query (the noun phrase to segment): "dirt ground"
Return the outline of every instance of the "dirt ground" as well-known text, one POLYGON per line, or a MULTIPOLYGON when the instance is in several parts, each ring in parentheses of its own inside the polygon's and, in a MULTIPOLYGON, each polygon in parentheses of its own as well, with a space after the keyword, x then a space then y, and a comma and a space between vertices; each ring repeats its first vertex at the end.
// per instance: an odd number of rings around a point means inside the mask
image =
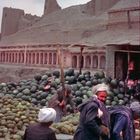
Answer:
POLYGON ((51 71, 47 68, 33 67, 21 66, 5 65, 0 65, 0 83, 5 82, 17 82, 21 80, 27 79, 31 79, 35 76, 33 75, 39 74, 43 74, 44 72, 44 75, 47 71, 51 71))
MULTIPOLYGON (((41 67, 37 66, 39 67, 33 67, 22 65, 10 65, 0 64, 0 83, 5 82, 17 82, 21 80, 31 79, 35 76, 33 75, 40 74, 44 74, 48 71, 53 72, 51 71, 58 69, 56 70, 61 70, 58 68, 53 68, 41 67)), ((96 71, 91 70, 91 72, 90 70, 91 74, 94 74, 96 71)), ((74 70, 77 71, 79 72, 79 69, 76 69, 78 70, 74 70)), ((86 71, 87 70, 82 70, 82 72, 86 71)), ((66 70, 65 68, 64 72, 66 70)))

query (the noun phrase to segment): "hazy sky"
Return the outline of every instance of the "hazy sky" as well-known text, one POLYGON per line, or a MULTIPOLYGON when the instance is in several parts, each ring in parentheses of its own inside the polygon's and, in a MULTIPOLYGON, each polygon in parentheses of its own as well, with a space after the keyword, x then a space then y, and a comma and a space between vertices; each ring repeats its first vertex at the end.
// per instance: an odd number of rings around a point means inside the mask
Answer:
MULTIPOLYGON (((22 9, 26 12, 24 13, 31 13, 33 16, 34 14, 40 16, 43 14, 44 6, 44 4, 45 0, 0 0, 0 32, 1 30, 1 25, 2 11, 3 7, 10 7, 15 8, 22 9)), ((58 4, 63 8, 64 8, 74 5, 83 4, 91 0, 57 0, 58 4)))

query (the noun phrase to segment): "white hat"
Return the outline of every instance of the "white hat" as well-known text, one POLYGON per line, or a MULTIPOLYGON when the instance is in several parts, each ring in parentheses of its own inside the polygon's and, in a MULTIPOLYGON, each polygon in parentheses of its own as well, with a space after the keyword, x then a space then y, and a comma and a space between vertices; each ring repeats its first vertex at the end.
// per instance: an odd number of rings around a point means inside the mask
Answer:
POLYGON ((130 107, 132 110, 133 111, 139 114, 140 114, 140 103, 137 101, 135 101, 131 103, 130 106, 130 107))
POLYGON ((92 90, 93 94, 98 94, 96 93, 100 91, 104 91, 108 92, 109 88, 106 84, 102 83, 103 84, 99 84, 95 86, 93 86, 92 90))
POLYGON ((41 122, 51 122, 52 121, 53 122, 56 118, 56 111, 52 108, 43 108, 41 109, 40 110, 38 116, 38 121, 41 122))

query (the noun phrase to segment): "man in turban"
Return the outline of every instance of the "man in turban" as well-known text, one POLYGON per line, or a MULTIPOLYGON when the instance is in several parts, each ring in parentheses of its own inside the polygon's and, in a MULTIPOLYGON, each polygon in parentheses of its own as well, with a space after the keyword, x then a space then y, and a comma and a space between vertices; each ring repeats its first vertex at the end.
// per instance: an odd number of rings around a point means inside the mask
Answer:
POLYGON ((23 140, 56 140, 55 132, 50 128, 51 124, 53 123, 56 118, 56 111, 52 108, 44 108, 40 109, 38 116, 38 122, 40 123, 34 124, 29 125, 27 129, 26 128, 24 136, 23 140))
POLYGON ((117 106, 109 108, 111 116, 111 140, 122 140, 123 137, 123 140, 135 140, 135 132, 134 123, 134 119, 136 119, 140 117, 140 103, 137 101, 135 101, 131 103, 129 107, 125 106, 117 106), (122 132, 122 137, 121 135, 122 132))
POLYGON ((94 97, 93 97, 87 101, 81 104, 78 109, 80 112, 80 121, 74 136, 74 140, 100 140, 101 137, 102 139, 103 140, 109 140, 109 115, 107 111, 108 111, 105 106, 104 103, 106 99, 108 90, 108 86, 104 84, 99 84, 95 86, 94 86, 92 90, 94 95, 94 97))

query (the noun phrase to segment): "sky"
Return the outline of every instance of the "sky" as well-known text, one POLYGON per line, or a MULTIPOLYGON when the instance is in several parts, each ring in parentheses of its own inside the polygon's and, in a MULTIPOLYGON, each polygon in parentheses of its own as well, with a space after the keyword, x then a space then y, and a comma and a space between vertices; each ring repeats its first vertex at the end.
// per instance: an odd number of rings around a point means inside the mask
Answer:
MULTIPOLYGON (((29 14, 41 16, 43 13, 45 0, 0 0, 0 30, 1 32, 1 27, 2 13, 3 7, 10 7, 19 9, 23 9, 25 13, 29 13, 29 14)), ((77 5, 86 3, 90 1, 91 0, 57 0, 58 4, 62 7, 60 8, 65 8, 73 5, 77 5)))

